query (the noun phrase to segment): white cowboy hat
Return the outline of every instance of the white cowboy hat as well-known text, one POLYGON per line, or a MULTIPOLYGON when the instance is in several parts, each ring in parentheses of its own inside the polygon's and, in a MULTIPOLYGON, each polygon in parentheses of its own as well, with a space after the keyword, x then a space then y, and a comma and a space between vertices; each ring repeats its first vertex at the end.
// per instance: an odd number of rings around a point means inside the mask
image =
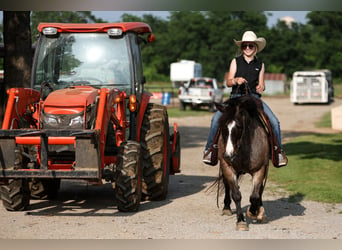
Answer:
POLYGON ((253 31, 247 31, 243 34, 241 42, 234 39, 235 44, 240 48, 241 48, 241 44, 244 42, 252 42, 256 44, 258 48, 257 52, 259 52, 263 50, 265 48, 266 44, 266 40, 262 37, 259 37, 259 39, 253 31))

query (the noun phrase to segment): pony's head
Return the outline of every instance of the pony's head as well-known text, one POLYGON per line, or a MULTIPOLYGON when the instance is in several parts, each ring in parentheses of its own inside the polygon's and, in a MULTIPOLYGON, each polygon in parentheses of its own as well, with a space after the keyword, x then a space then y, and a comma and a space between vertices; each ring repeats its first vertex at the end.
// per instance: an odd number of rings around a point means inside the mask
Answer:
POLYGON ((238 153, 242 145, 248 144, 248 138, 245 136, 248 131, 251 121, 251 119, 257 116, 257 107, 254 100, 248 96, 243 96, 243 97, 231 99, 223 105, 219 104, 216 105, 217 109, 221 111, 222 115, 219 121, 219 126, 221 131, 221 135, 223 140, 224 152, 223 156, 226 161, 232 162, 238 153))

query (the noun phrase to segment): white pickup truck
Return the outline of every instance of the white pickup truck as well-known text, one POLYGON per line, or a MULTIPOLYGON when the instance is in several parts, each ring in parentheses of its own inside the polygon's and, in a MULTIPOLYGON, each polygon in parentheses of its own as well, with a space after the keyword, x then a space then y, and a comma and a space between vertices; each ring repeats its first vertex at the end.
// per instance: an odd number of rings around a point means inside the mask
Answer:
POLYGON ((210 111, 214 111, 216 110, 214 102, 221 103, 223 98, 223 92, 218 86, 216 78, 202 77, 196 77, 198 78, 193 78, 188 81, 184 86, 179 88, 179 93, 178 97, 180 102, 180 109, 185 110, 187 106, 191 106, 192 110, 201 106, 208 106, 210 111))

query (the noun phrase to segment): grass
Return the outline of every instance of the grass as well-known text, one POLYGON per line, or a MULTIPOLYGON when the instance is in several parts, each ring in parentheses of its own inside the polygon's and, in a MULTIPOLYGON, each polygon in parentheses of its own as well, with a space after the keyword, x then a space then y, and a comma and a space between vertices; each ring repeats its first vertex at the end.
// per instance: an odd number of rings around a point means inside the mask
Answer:
MULTIPOLYGON (((331 117, 331 112, 326 112, 319 121, 315 123, 315 126, 318 127, 330 127, 332 126, 331 117)), ((334 86, 334 90, 335 98, 342 98, 342 84, 335 84, 334 86)))
POLYGON ((315 126, 318 127, 322 128, 325 127, 330 127, 332 126, 331 119, 331 112, 326 112, 328 113, 325 113, 319 121, 315 123, 315 126))
MULTIPOLYGON (((308 200, 331 203, 342 203, 342 156, 341 152, 342 146, 342 133, 337 134, 312 134, 298 137, 293 139, 288 143, 283 146, 289 159, 288 166, 281 169, 270 168, 269 179, 277 183, 286 190, 290 191, 293 197, 302 197, 308 200)), ((331 127, 331 112, 326 112, 315 125, 317 127, 331 127)), ((339 94, 342 94, 342 84, 339 84, 337 88, 339 94)), ((335 97, 336 95, 336 86, 335 88, 335 97)))
POLYGON ((313 134, 311 135, 301 136, 291 140, 292 141, 284 145, 285 150, 289 159, 288 166, 278 169, 270 167, 269 180, 276 182, 283 188, 289 191, 295 196, 302 196, 306 199, 316 201, 332 203, 342 203, 342 156, 341 152, 342 144, 342 134, 331 134, 327 135, 313 134))
POLYGON ((209 109, 203 107, 203 108, 196 110, 191 110, 188 106, 187 109, 184 111, 179 109, 179 107, 168 107, 167 110, 169 117, 179 117, 196 116, 201 116, 208 115, 212 116, 214 114, 208 110, 209 109))
POLYGON ((334 94, 335 98, 338 97, 342 98, 342 82, 338 82, 340 83, 334 83, 334 94))

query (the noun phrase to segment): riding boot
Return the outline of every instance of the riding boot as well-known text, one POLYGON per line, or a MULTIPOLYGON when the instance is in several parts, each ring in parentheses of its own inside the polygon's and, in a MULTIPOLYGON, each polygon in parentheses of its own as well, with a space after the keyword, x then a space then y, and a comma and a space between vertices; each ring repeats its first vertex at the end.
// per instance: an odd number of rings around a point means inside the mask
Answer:
POLYGON ((204 163, 213 166, 217 165, 218 159, 218 146, 217 144, 213 144, 212 147, 207 150, 204 151, 203 162, 204 163))
POLYGON ((218 139, 220 134, 220 130, 221 129, 217 128, 211 145, 209 148, 204 151, 203 162, 206 164, 213 166, 217 165, 218 161, 218 139))
POLYGON ((206 150, 202 153, 204 154, 203 157, 203 161, 202 159, 203 163, 209 164, 207 165, 212 165, 211 162, 211 156, 212 152, 208 152, 208 150, 206 150))

